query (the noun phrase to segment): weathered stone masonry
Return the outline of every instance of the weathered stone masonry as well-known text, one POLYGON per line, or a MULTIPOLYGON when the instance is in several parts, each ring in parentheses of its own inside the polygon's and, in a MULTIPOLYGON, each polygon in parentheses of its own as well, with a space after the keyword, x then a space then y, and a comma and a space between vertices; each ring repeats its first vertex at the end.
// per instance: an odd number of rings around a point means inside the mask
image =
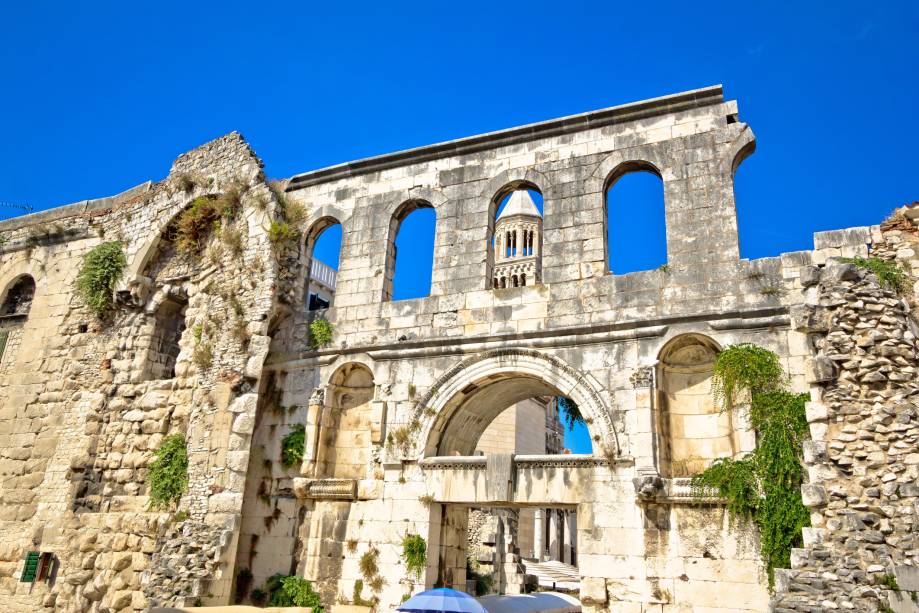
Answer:
POLYGON ((0 367, 0 597, 13 611, 131 611, 159 603, 229 603, 236 573, 249 570, 254 588, 276 571, 312 579, 329 604, 354 601, 356 582, 387 611, 411 592, 440 582, 464 588, 467 506, 554 506, 577 512, 577 544, 582 600, 587 611, 763 611, 770 600, 754 534, 733 529, 719 500, 691 505, 686 475, 716 457, 744 454, 756 443, 741 413, 722 416, 706 400, 714 351, 731 343, 754 342, 778 353, 796 391, 811 390, 812 443, 807 448, 813 527, 772 599, 779 609, 873 608, 901 596, 878 587, 879 574, 895 573, 904 588, 918 562, 914 545, 916 409, 912 404, 915 339, 909 304, 879 288, 874 278, 831 259, 872 254, 913 262, 911 224, 815 234, 815 250, 750 261, 739 258, 732 174, 754 147, 753 133, 715 87, 360 161, 294 176, 280 198, 266 184, 259 161, 238 134, 226 136, 180 157, 166 179, 116 196, 0 223, 0 300, 27 275, 36 283, 30 310, 0 319, 8 339, 0 367), (537 395, 567 395, 582 408, 594 441, 594 456, 469 457, 487 424, 511 403, 537 395), (665 269, 618 275, 608 273, 605 193, 624 173, 650 169, 664 181, 668 263, 665 269), (495 209, 509 190, 536 189, 544 196, 538 284, 494 289, 495 209), (395 236, 406 213, 430 206, 437 215, 432 295, 414 300, 390 301, 395 236), (342 223, 343 238, 334 305, 321 314, 336 326, 332 344, 317 350, 307 340, 311 314, 303 303, 314 240, 332 222, 342 223), (112 315, 99 321, 72 291, 82 256, 96 244, 121 239, 129 260, 112 315), (226 236, 216 231, 198 257, 183 256, 174 246, 173 220, 195 197, 241 189, 241 210, 226 236), (147 510, 147 467, 160 440, 179 432, 188 438, 191 484, 176 513, 147 510), (27 585, 17 580, 26 551, 51 551, 59 560, 53 581, 27 585), (304 219, 291 218, 303 239, 289 248, 271 244, 269 230, 293 204, 303 205, 304 219), (306 428, 304 464, 287 469, 279 461, 281 438, 299 423, 306 428), (429 552, 426 572, 412 577, 400 556, 406 534, 424 536, 429 552), (359 559, 376 551, 381 580, 362 576, 359 559))

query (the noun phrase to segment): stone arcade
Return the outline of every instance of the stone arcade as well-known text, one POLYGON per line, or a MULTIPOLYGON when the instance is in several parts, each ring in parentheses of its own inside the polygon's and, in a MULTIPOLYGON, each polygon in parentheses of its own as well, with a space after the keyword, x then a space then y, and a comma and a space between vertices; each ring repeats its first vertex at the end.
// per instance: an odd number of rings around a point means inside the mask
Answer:
POLYGON ((915 326, 911 303, 880 287, 874 276, 832 258, 870 254, 898 260, 915 276, 917 235, 911 208, 880 226, 817 233, 813 250, 751 261, 740 259, 732 176, 754 147, 754 136, 718 86, 311 171, 269 188, 258 159, 238 134, 231 134, 178 157, 167 179, 100 200, 87 201, 0 223, 0 603, 9 611, 132 611, 158 604, 229 603, 277 572, 310 578, 329 605, 373 601, 388 611, 411 592, 440 583, 465 589, 469 508, 554 509, 575 513, 580 597, 586 611, 786 611, 912 609, 907 591, 919 589, 916 507, 919 472, 915 326), (733 527, 720 500, 693 501, 687 479, 717 457, 742 455, 756 444, 742 413, 720 414, 709 397, 712 362, 720 347, 751 341, 779 354, 796 390, 810 392, 806 498, 813 524, 770 596, 754 533, 733 527), (652 171, 664 184, 668 266, 619 276, 608 270, 606 193, 625 173, 652 171), (561 396, 578 403, 594 441, 592 455, 473 454, 482 434, 503 409, 530 398, 561 396), (434 208, 437 219, 431 296, 391 301, 396 235, 406 214, 420 207, 434 208), (175 248, 175 219, 194 199, 235 189, 243 194, 232 240, 215 232, 196 258, 175 248), (128 261, 111 314, 97 319, 73 291, 84 253, 111 239, 121 241, 128 261), (166 434, 183 434, 189 454, 189 487, 176 512, 148 510, 148 465, 166 434), (313 246, 320 231, 341 222, 343 237, 337 278, 311 279, 313 246), (333 305, 321 313, 335 326, 331 344, 314 350, 306 332, 317 312, 307 304, 318 281, 335 290, 333 305), (303 465, 286 468, 280 461, 280 440, 298 424, 305 428, 303 465), (405 535, 424 537, 428 552, 426 571, 411 575, 401 555, 405 535), (50 577, 29 584, 20 577, 28 552, 49 553, 50 577), (303 204, 297 241, 277 241, 279 223, 292 202, 303 204), (496 221, 497 207, 513 191, 514 212, 496 221), (529 190, 543 195, 543 215, 532 215, 529 190), (878 583, 881 573, 895 576, 903 593, 878 583))

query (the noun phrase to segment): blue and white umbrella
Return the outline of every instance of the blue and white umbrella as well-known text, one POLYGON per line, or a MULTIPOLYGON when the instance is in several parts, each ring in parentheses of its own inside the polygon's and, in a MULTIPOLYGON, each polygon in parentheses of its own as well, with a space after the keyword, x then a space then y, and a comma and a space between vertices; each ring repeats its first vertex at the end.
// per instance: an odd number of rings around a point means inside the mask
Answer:
POLYGON ((436 588, 419 593, 400 605, 396 610, 415 613, 489 613, 474 598, 462 592, 446 588, 436 588))

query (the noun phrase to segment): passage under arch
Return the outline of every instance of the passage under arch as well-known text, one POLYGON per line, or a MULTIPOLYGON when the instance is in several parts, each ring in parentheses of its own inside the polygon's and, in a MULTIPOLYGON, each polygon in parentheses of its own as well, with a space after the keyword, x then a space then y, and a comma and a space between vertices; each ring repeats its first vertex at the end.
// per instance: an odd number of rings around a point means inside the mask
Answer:
POLYGON ((663 180, 657 168, 647 162, 630 162, 618 166, 608 178, 605 187, 608 267, 613 274, 621 274, 658 268, 667 263, 667 250, 663 180))

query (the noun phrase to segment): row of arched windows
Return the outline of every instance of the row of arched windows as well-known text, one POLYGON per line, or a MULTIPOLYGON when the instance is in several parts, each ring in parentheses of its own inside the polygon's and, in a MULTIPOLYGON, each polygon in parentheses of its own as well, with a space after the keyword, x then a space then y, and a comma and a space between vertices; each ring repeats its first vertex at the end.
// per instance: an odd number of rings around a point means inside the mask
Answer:
MULTIPOLYGON (((618 274, 657 268, 667 262, 664 216, 664 198, 663 183, 658 171, 648 163, 626 164, 618 173, 610 177, 606 193, 606 248, 609 271, 618 274)), ((430 203, 422 200, 405 202, 393 216, 390 224, 383 294, 383 300, 401 300, 430 295, 433 264, 436 212, 430 203)), ((534 255, 538 238, 536 230, 503 233, 500 237, 494 236, 494 225, 501 208, 515 189, 526 189, 537 198, 541 209, 542 195, 537 185, 527 182, 516 182, 501 189, 493 200, 490 212, 489 237, 485 246, 489 253, 488 261, 493 262, 493 252, 508 257, 534 255)), ((341 226, 338 220, 327 218, 316 223, 306 239, 306 270, 314 257, 337 271, 342 241, 341 226)), ((305 302, 319 308, 329 306, 332 302, 308 281, 305 302)), ((492 288, 522 286, 527 284, 524 277, 493 278, 489 270, 492 288)))
POLYGON ((512 287, 521 287, 527 285, 527 278, 525 272, 518 275, 516 274, 509 276, 503 276, 499 278, 496 277, 493 281, 493 289, 502 289, 512 287))

